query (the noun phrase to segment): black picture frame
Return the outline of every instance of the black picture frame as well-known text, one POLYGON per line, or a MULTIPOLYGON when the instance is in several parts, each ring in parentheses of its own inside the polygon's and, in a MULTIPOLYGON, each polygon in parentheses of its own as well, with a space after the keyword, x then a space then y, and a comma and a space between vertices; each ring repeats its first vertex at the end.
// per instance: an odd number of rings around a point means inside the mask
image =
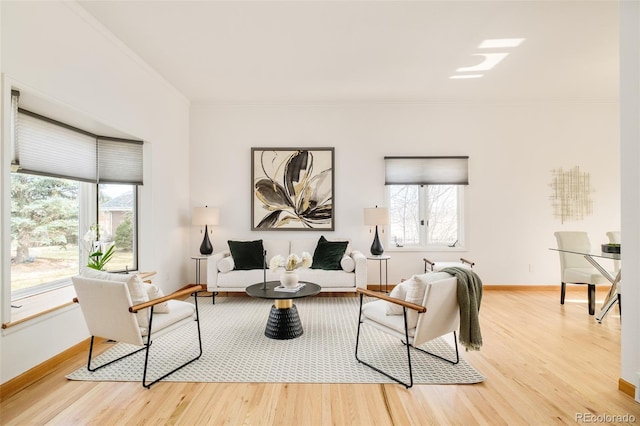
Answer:
POLYGON ((334 168, 335 150, 332 146, 325 148, 251 148, 252 187, 251 198, 251 229, 255 231, 315 231, 320 230, 331 231, 335 230, 334 211, 334 168))

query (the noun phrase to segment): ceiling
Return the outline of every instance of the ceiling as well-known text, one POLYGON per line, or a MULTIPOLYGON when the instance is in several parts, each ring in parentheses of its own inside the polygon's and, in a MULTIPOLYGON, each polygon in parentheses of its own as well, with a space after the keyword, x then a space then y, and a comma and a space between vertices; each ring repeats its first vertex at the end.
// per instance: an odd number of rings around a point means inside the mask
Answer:
POLYGON ((243 103, 352 102, 420 102, 582 100, 613 101, 618 100, 618 1, 345 1, 341 0, 325 1, 101 1, 90 0, 78 3, 114 34, 192 102, 243 103), (474 79, 449 79, 461 67, 470 67, 483 62, 483 57, 474 55, 485 53, 510 53, 495 68, 474 79), (525 38, 520 46, 500 49, 478 49, 484 39, 525 38))

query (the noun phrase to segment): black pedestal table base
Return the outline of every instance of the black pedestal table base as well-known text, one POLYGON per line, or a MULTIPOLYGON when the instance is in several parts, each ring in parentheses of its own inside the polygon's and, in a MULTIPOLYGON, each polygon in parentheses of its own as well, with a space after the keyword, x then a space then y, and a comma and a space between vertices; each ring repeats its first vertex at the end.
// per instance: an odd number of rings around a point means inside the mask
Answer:
POLYGON ((294 304, 292 307, 283 309, 272 306, 265 331, 265 336, 272 339, 284 340, 296 338, 303 334, 303 329, 296 306, 294 304))

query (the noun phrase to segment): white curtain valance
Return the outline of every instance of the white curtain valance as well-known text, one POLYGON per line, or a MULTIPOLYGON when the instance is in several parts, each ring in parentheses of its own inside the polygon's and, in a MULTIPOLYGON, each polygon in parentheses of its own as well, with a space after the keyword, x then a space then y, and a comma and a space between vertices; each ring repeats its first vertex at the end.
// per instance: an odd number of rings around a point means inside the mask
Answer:
POLYGON ((468 176, 468 156, 446 156, 414 157, 405 156, 407 157, 384 157, 385 163, 385 185, 468 185, 469 181, 468 176))

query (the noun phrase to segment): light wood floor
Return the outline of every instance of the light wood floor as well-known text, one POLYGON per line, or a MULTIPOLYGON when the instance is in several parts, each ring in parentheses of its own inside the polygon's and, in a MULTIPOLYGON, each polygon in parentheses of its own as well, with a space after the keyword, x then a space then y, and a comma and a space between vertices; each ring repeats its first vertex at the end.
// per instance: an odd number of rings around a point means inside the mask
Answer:
MULTIPOLYGON (((163 382, 146 391, 139 383, 68 382, 63 376, 86 363, 84 354, 61 364, 44 379, 0 403, 0 425, 56 424, 61 425, 163 424, 196 425, 210 424, 291 425, 417 425, 440 424, 534 425, 586 423, 578 421, 580 415, 635 416, 635 424, 640 424, 640 405, 617 388, 620 375, 620 323, 617 309, 600 324, 587 314, 585 288, 568 292, 566 305, 560 306, 558 291, 486 291, 482 303, 481 318, 484 346, 481 351, 461 353, 487 380, 478 385, 417 386, 407 390, 399 385, 307 384, 200 384, 163 382)), ((598 292, 600 301, 605 294, 598 292)))

